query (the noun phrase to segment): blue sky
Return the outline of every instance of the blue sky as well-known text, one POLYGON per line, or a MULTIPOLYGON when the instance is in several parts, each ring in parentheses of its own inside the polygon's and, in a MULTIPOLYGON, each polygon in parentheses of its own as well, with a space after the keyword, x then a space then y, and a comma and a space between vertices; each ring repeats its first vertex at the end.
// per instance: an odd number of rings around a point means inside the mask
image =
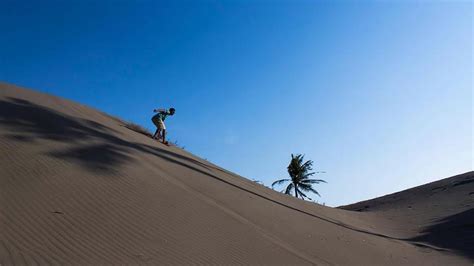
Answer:
POLYGON ((473 63, 472 3, 465 1, 361 1, 275 1, 169 1, 7 1, 0 2, 0 80, 68 98, 152 128, 150 117, 154 108, 175 106, 178 113, 167 121, 170 137, 194 153, 247 178, 261 180, 267 185, 278 178, 286 177, 286 169, 291 153, 302 153, 315 162, 315 169, 328 172, 319 176, 329 182, 315 187, 323 196, 317 200, 332 206, 350 203, 386 194, 473 169, 472 85, 473 63))

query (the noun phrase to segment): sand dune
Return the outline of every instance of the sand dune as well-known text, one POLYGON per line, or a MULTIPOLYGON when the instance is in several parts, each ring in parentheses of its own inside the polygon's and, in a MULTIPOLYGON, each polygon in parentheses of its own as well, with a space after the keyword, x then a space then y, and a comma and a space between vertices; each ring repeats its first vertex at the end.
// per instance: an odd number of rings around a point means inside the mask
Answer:
POLYGON ((359 211, 385 219, 382 230, 388 234, 397 236, 414 242, 418 242, 444 249, 452 249, 474 261, 474 171, 441 180, 424 185, 374 199, 340 207, 342 209, 359 211))
POLYGON ((338 208, 325 207, 281 194, 234 174, 176 147, 167 147, 127 128, 120 121, 101 112, 67 100, 6 84, 0 84, 0 178, 1 186, 0 265, 25 264, 98 264, 227 265, 231 264, 262 265, 473 265, 473 225, 474 177, 472 172, 376 199, 338 208))

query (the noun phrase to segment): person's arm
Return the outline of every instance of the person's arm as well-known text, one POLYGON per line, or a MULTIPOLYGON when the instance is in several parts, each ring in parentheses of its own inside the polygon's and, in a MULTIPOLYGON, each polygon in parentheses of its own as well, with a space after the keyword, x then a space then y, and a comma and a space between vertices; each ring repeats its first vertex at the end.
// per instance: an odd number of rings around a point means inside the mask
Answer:
POLYGON ((168 110, 161 108, 157 109, 154 109, 153 112, 158 113, 159 112, 160 113, 164 113, 168 110))

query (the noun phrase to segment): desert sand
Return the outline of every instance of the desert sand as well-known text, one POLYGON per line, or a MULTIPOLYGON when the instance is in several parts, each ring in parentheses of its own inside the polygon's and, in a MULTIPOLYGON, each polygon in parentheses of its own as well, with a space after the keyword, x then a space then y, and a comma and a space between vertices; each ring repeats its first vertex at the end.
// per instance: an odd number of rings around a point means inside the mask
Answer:
POLYGON ((95 265, 99 264, 202 265, 471 265, 474 260, 474 173, 470 172, 379 198, 337 208, 323 206, 284 195, 230 172, 177 147, 163 145, 141 134, 126 128, 121 120, 78 103, 11 85, 2 83, 0 87, 0 210, 0 265, 43 265, 58 264, 95 265))

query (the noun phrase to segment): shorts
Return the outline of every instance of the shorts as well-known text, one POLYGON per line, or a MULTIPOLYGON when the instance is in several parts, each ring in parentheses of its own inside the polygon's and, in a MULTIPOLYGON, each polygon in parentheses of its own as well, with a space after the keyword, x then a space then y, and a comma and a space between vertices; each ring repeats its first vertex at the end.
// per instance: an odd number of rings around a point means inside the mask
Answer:
POLYGON ((159 130, 166 130, 166 127, 164 123, 158 116, 154 116, 152 119, 152 121, 158 129, 159 130))

